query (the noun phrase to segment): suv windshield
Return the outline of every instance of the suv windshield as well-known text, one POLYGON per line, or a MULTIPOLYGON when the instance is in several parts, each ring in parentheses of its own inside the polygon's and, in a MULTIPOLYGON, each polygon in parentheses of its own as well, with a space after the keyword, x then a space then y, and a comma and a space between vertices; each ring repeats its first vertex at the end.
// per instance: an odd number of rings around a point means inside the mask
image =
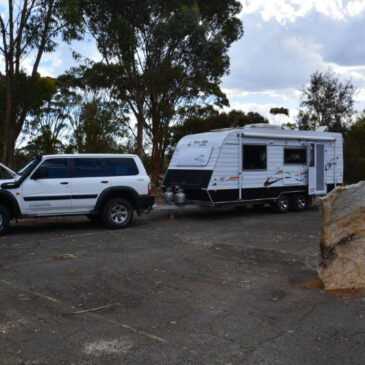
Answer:
POLYGON ((27 172, 33 169, 38 162, 39 162, 39 158, 37 157, 35 157, 21 169, 17 172, 18 175, 22 175, 27 172))

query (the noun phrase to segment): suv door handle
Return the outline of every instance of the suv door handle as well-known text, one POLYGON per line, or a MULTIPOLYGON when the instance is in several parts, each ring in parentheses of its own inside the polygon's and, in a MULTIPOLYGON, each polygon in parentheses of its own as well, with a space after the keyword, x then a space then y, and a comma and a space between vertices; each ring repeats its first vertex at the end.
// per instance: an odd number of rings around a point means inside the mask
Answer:
POLYGON ((102 184, 106 184, 110 182, 109 181, 101 181, 102 184))
POLYGON ((70 183, 66 182, 62 182, 59 184, 64 185, 68 185, 70 183))

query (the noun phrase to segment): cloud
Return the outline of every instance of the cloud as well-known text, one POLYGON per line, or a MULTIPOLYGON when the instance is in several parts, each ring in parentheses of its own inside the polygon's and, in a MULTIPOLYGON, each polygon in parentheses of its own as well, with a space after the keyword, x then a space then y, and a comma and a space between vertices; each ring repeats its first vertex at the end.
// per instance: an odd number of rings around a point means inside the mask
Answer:
POLYGON ((295 123, 298 111, 294 108, 289 110, 289 117, 283 116, 274 116, 270 114, 270 109, 278 105, 271 103, 265 104, 242 102, 233 102, 229 108, 223 109, 228 112, 233 109, 237 110, 241 110, 247 113, 250 112, 255 112, 260 114, 269 120, 270 124, 277 124, 281 125, 281 124, 290 122, 295 123))
MULTIPOLYGON (((325 71, 330 69, 339 74, 341 79, 351 79, 354 85, 360 90, 365 89, 365 41, 363 24, 365 23, 365 1, 291 0, 246 0, 242 15, 245 31, 244 37, 233 45, 230 51, 231 63, 231 74, 223 79, 223 86, 232 102, 252 103, 256 97, 260 103, 268 103, 276 102, 280 106, 285 106, 291 108, 299 106, 300 89, 309 82, 311 74, 316 71, 325 71)), ((365 102, 359 95, 363 95, 361 90, 356 98, 356 109, 365 109, 365 102)))
POLYGON ((365 1, 363 0, 346 1, 338 0, 274 0, 242 0, 244 14, 260 14, 263 20, 266 21, 274 19, 281 24, 286 24, 289 22, 293 22, 300 18, 307 16, 310 12, 314 11, 331 19, 339 21, 343 21, 349 18, 357 16, 363 12, 365 8, 365 1))
POLYGON ((62 43, 57 48, 55 52, 49 54, 45 54, 43 58, 39 68, 39 72, 43 75, 51 76, 56 77, 63 73, 67 70, 78 65, 78 62, 74 60, 72 56, 72 52, 75 51, 85 57, 94 61, 98 61, 102 58, 96 46, 96 43, 90 39, 90 40, 81 41, 77 41, 73 42, 70 46, 62 43))

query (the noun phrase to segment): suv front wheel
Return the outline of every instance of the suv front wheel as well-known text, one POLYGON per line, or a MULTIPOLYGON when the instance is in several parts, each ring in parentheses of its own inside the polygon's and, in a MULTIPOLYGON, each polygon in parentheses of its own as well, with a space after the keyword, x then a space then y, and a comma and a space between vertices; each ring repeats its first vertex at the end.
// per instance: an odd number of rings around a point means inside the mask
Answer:
POLYGON ((0 235, 6 234, 8 232, 10 223, 10 217, 8 209, 2 205, 0 205, 0 235))
POLYGON ((102 219, 104 224, 109 228, 115 229, 124 228, 128 227, 132 222, 133 218, 133 209, 131 205, 127 200, 119 198, 115 198, 117 199, 112 199, 107 202, 104 206, 102 212, 102 219))

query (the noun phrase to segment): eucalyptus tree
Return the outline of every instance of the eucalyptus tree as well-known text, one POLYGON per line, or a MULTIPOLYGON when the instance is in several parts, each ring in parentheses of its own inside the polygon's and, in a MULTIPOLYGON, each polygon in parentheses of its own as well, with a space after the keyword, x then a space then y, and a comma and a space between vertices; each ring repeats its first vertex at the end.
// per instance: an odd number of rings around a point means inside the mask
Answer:
POLYGON ((38 72, 41 61, 45 53, 54 52, 58 41, 70 42, 81 37, 83 30, 82 14, 80 9, 78 0, 8 0, 8 5, 4 12, 0 14, 0 57, 3 61, 0 65, 0 133, 1 161, 11 165, 16 141, 22 130, 24 122, 29 115, 36 112, 45 100, 49 100, 56 91, 55 81, 50 78, 42 78, 38 72))
POLYGON ((185 109, 195 104, 214 103, 220 106, 227 105, 229 101, 219 87, 222 76, 228 73, 230 65, 228 51, 231 44, 242 36, 243 32, 241 21, 237 17, 241 9, 240 1, 234 0, 217 0, 213 2, 208 0, 89 0, 85 0, 83 9, 88 28, 97 41, 98 48, 103 57, 103 62, 96 64, 87 74, 88 81, 96 87, 102 86, 108 89, 121 100, 127 104, 136 121, 137 130, 136 137, 136 151, 140 156, 143 152, 143 139, 145 135, 152 143, 152 161, 153 179, 156 184, 167 143, 171 125, 185 109))
POLYGON ((257 112, 250 112, 246 113, 240 110, 232 110, 227 113, 220 113, 216 110, 212 108, 204 108, 195 115, 185 119, 182 123, 179 123, 172 128, 172 139, 171 141, 172 145, 176 145, 179 140, 186 135, 200 133, 208 132, 215 129, 242 127, 249 124, 267 124, 268 120, 257 112))
POLYGON ((73 117, 71 123, 72 132, 70 138, 69 150, 80 153, 109 153, 126 152, 123 145, 128 145, 128 143, 123 143, 128 137, 128 132, 125 126, 126 122, 126 118, 122 113, 118 113, 120 106, 119 102, 112 101, 108 101, 104 98, 94 94, 91 100, 83 99, 73 117))
POLYGON ((327 126, 329 131, 341 132, 345 130, 347 122, 349 122, 354 113, 353 105, 356 89, 350 79, 342 82, 336 74, 330 71, 324 73, 320 72, 316 72, 311 75, 310 84, 302 89, 301 100, 301 109, 298 115, 298 124, 300 129, 315 129, 320 126, 327 126))

